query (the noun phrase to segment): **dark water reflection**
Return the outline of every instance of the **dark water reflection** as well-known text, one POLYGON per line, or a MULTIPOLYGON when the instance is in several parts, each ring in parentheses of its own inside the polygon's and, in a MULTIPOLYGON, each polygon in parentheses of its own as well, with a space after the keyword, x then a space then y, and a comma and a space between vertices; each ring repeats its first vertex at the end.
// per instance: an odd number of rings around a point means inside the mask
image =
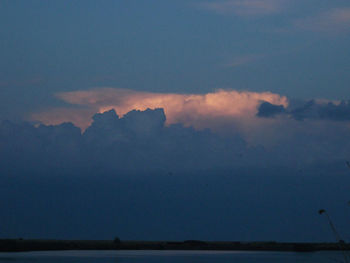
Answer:
POLYGON ((294 253, 286 252, 239 252, 241 251, 229 252, 201 251, 51 251, 49 252, 32 252, 10 253, 0 253, 0 262, 31 263, 29 262, 50 263, 99 263, 158 263, 162 262, 179 263, 188 263, 192 262, 205 263, 224 263, 228 262, 241 263, 278 263, 282 262, 286 263, 290 262, 307 263, 339 262, 342 261, 342 254, 337 252, 294 253))

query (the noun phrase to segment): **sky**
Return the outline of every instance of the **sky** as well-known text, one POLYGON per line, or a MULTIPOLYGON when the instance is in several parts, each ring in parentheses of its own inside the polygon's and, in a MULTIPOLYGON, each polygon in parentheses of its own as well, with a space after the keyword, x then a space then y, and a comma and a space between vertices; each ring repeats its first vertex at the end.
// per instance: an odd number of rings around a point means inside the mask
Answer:
POLYGON ((350 182, 350 170, 346 163, 350 158, 350 99, 349 94, 350 72, 350 3, 345 0, 263 0, 89 1, 1 0, 0 5, 0 193, 2 210, 0 214, 0 237, 96 239, 113 239, 117 234, 121 239, 168 240, 203 239, 218 240, 334 241, 325 218, 317 214, 318 209, 327 209, 344 240, 350 240, 348 195, 350 182))

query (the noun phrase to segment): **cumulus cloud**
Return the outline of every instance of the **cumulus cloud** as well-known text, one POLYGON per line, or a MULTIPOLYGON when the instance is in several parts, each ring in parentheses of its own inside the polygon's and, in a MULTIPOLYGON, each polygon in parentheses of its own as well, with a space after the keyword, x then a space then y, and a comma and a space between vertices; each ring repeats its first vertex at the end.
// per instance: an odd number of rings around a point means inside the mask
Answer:
MULTIPOLYGON (((72 124, 48 125, 40 125, 36 127, 29 124, 14 124, 10 122, 3 122, 0 127, 0 154, 2 167, 35 170, 67 169, 67 171, 98 171, 102 170, 113 171, 184 170, 201 170, 217 168, 224 169, 232 169, 236 167, 279 166, 288 167, 297 163, 309 163, 325 159, 329 161, 344 159, 350 155, 350 137, 349 128, 341 122, 331 125, 321 117, 316 120, 302 122, 292 118, 273 118, 274 122, 270 122, 268 118, 283 112, 283 106, 277 106, 263 101, 259 107, 260 119, 265 125, 254 132, 256 139, 253 145, 240 133, 232 133, 222 136, 207 129, 198 130, 179 124, 166 124, 166 115, 163 109, 133 110, 119 117, 114 109, 101 113, 95 114, 91 125, 83 132, 72 124), (267 147, 262 146, 267 139, 273 142, 267 147)), ((337 114, 343 116, 343 111, 334 110, 333 105, 325 107, 321 116, 333 116, 337 114)), ((341 104, 337 107, 345 107, 348 111, 348 105, 341 104)))
POLYGON ((73 171, 81 170, 86 172, 99 170, 124 171, 180 170, 187 170, 206 169, 210 167, 230 167, 234 164, 241 165, 243 161, 252 150, 248 150, 243 139, 239 137, 224 138, 213 133, 208 130, 197 131, 190 127, 187 128, 180 124, 165 126, 165 115, 163 109, 147 109, 143 111, 133 110, 120 117, 112 110, 94 115, 92 124, 82 134, 79 128, 67 123, 49 126, 43 125, 36 127, 29 124, 14 124, 10 122, 3 122, 0 127, 0 152, 2 167, 17 169, 38 170, 65 169, 73 171))
POLYGON ((342 101, 337 103, 333 102, 319 102, 312 100, 308 102, 303 106, 298 108, 291 111, 291 115, 296 119, 300 120, 307 119, 317 119, 337 121, 350 121, 350 101, 342 101))
POLYGON ((65 122, 70 122, 84 130, 91 124, 91 118, 96 112, 100 112, 96 108, 92 107, 87 107, 77 108, 67 107, 65 108, 58 108, 48 109, 44 111, 31 114, 31 120, 40 122, 44 124, 53 125, 58 125, 65 122))
POLYGON ((268 102, 264 102, 259 106, 257 116, 260 117, 273 117, 277 115, 285 112, 285 109, 283 105, 274 105, 268 102))
MULTIPOLYGON (((302 218, 314 224, 317 210, 321 201, 333 204, 345 199, 349 189, 340 187, 335 182, 335 177, 340 175, 341 185, 350 180, 345 162, 350 153, 350 130, 340 122, 330 125, 325 121, 302 121, 281 118, 271 127, 278 144, 268 149, 261 146, 251 147, 240 135, 221 136, 208 130, 198 130, 178 124, 166 124, 166 115, 163 109, 157 109, 133 110, 119 116, 114 109, 93 116, 91 125, 82 133, 80 129, 69 123, 34 126, 28 123, 16 124, 8 121, 0 123, 0 153, 1 197, 5 201, 1 216, 6 236, 42 237, 98 239, 102 237, 110 240, 116 231, 125 239, 143 239, 151 236, 155 239, 231 239, 238 236, 241 240, 268 239, 275 232, 274 239, 293 240, 305 236, 305 229, 296 224, 295 228, 303 230, 297 234, 281 223, 286 217, 286 203, 291 213, 287 216, 297 223, 300 218, 298 211, 308 216, 302 218), (269 215, 270 229, 259 233, 266 225, 256 226, 256 211, 269 215), (235 225, 246 224, 248 230, 240 228, 228 233, 233 221, 235 225), (42 221, 51 223, 43 228, 42 221), (241 211, 239 218, 235 211, 241 211)), ((317 228, 308 234, 306 238, 323 238, 317 228)), ((266 112, 275 112, 276 108, 271 104, 266 112)), ((268 118, 263 118, 264 122, 270 123, 268 118)), ((343 215, 343 207, 338 214, 343 215)))
POLYGON ((311 133, 316 138, 324 127, 331 126, 334 130, 327 141, 331 140, 338 129, 348 131, 349 109, 349 102, 345 101, 341 102, 323 100, 315 100, 297 104, 280 95, 267 92, 254 92, 227 90, 222 90, 205 94, 180 94, 143 92, 121 89, 104 88, 85 91, 76 91, 57 94, 59 98, 72 105, 62 108, 51 109, 33 115, 33 119, 47 125, 57 125, 63 122, 72 122, 88 134, 97 124, 98 115, 91 119, 95 113, 101 114, 107 111, 114 110, 119 118, 113 118, 118 125, 128 122, 133 128, 129 127, 127 132, 116 129, 113 135, 104 135, 100 137, 112 137, 119 140, 128 141, 128 134, 140 135, 144 136, 156 134, 154 128, 163 126, 170 127, 178 125, 199 131, 209 130, 213 133, 228 137, 238 136, 250 146, 263 146, 267 149, 272 149, 275 145, 288 144, 299 145, 295 142, 292 143, 288 137, 298 140, 311 133), (156 119, 151 110, 162 109, 163 114, 158 114, 156 119), (344 123, 337 125, 328 123, 335 121, 344 123), (138 130, 143 132, 137 134, 138 130), (304 124, 299 123, 304 120, 304 124))
POLYGON ((279 13, 284 9, 287 2, 286 0, 227 0, 225 1, 216 1, 204 2, 199 5, 202 8, 210 10, 220 14, 234 14, 240 16, 261 16, 274 14, 279 13))
POLYGON ((287 110, 283 105, 274 105, 267 102, 263 102, 260 106, 258 110, 257 117, 273 117, 279 114, 283 114, 285 113, 290 117, 296 120, 314 119, 315 120, 341 121, 350 122, 350 101, 344 101, 336 102, 321 100, 312 100, 305 102, 302 106, 294 107, 290 107, 292 108, 287 110))
POLYGON ((260 124, 259 120, 255 117, 258 105, 263 101, 288 107, 288 101, 286 97, 281 95, 268 92, 253 92, 229 90, 219 90, 215 92, 204 94, 183 94, 143 92, 123 89, 107 88, 94 89, 96 90, 66 92, 57 94, 57 97, 68 103, 81 108, 62 108, 52 109, 32 115, 32 120, 39 121, 47 125, 57 124, 70 121, 84 130, 91 124, 91 116, 95 113, 101 113, 113 109, 121 116, 132 110, 141 110, 161 108, 164 109, 167 125, 180 123, 187 127, 193 127, 197 129, 204 129, 208 128, 214 131, 226 131, 230 125, 236 130, 249 132, 254 130, 253 127, 260 124))

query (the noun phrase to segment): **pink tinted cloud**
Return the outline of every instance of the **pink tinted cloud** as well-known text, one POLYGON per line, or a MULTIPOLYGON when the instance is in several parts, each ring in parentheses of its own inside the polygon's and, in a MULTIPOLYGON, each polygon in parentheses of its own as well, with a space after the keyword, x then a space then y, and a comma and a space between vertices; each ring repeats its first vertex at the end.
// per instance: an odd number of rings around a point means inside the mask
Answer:
POLYGON ((219 90, 214 92, 203 94, 185 94, 141 92, 132 90, 108 88, 101 88, 96 90, 65 92, 57 94, 57 97, 68 103, 78 105, 82 108, 60 108, 34 114, 32 119, 48 124, 57 124, 61 122, 68 121, 72 122, 83 129, 87 128, 91 122, 91 118, 94 113, 100 113, 114 109, 120 117, 132 110, 142 110, 159 108, 163 108, 166 115, 166 125, 180 123, 186 126, 192 126, 198 129, 210 128, 215 130, 216 128, 229 125, 240 126, 243 130, 262 121, 254 116, 262 100, 287 107, 288 101, 286 97, 268 92, 255 92, 228 90, 219 90))
POLYGON ((334 8, 328 11, 324 12, 312 17, 304 18, 296 20, 294 24, 297 28, 304 30, 320 32, 335 33, 339 33, 345 31, 350 31, 350 7, 345 8, 334 8))
POLYGON ((57 125, 61 124, 65 122, 70 122, 83 130, 85 130, 91 123, 91 118, 97 111, 92 108, 54 108, 41 112, 33 113, 31 116, 31 120, 38 121, 44 124, 49 125, 57 125))

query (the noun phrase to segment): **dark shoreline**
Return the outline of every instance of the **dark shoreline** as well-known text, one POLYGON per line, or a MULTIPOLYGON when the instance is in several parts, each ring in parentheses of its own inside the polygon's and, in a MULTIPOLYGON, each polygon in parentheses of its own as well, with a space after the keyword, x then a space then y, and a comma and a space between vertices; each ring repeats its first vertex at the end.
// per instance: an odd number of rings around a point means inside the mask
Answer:
POLYGON ((14 252, 37 251, 77 250, 212 250, 221 251, 273 251, 306 252, 332 250, 350 250, 350 244, 328 243, 290 243, 268 242, 247 242, 209 241, 200 241, 196 240, 178 241, 135 241, 91 240, 56 240, 12 239, 0 239, 0 252, 14 252))

